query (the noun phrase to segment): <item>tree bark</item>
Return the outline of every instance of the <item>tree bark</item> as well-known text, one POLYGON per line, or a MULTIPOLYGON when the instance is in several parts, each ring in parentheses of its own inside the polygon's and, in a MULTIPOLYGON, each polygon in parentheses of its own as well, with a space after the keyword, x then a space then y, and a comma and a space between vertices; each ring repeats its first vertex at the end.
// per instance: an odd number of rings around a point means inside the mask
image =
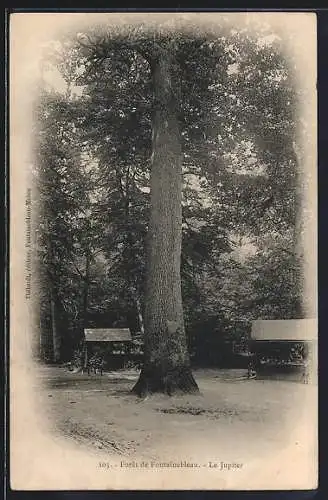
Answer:
POLYGON ((87 250, 86 257, 86 262, 84 278, 83 285, 83 296, 82 305, 83 309, 82 318, 82 337, 84 344, 85 350, 82 356, 82 363, 83 369, 87 369, 88 360, 88 356, 87 345, 85 341, 85 331, 84 331, 87 326, 88 305, 89 301, 89 285, 90 263, 90 255, 87 250))
POLYGON ((51 310, 51 326, 52 330, 53 350, 53 360, 56 364, 57 363, 59 362, 61 357, 60 346, 60 335, 58 329, 57 323, 56 308, 55 300, 52 294, 51 296, 50 302, 51 310))
POLYGON ((140 331, 143 337, 144 337, 145 330, 144 325, 144 320, 143 318, 141 305, 139 297, 136 295, 135 299, 138 316, 139 324, 140 331))
POLYGON ((83 305, 82 303, 83 311, 83 331, 86 326, 88 310, 89 294, 90 264, 90 255, 88 251, 86 255, 86 260, 85 273, 83 283, 83 305))
POLYGON ((151 191, 151 203, 148 239, 148 266, 146 280, 144 363, 139 379, 132 391, 139 395, 157 392, 172 394, 176 392, 199 392, 191 371, 184 326, 180 271, 182 228, 182 192, 181 151, 179 126, 177 118, 178 102, 177 98, 178 88, 174 60, 169 50, 163 51, 160 56, 151 63, 155 102, 152 129, 152 163, 150 183, 151 191))

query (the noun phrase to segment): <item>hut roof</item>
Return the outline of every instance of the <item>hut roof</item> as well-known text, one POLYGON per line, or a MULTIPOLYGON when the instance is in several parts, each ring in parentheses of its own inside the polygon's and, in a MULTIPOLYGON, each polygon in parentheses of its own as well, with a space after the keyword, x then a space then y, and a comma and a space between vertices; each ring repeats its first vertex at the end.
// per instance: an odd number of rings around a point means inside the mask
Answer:
POLYGON ((129 328, 113 328, 107 329, 92 328, 84 330, 85 336, 85 342, 126 342, 132 340, 131 334, 129 328))
POLYGON ((308 341, 317 340, 317 334, 318 326, 317 319, 292 319, 290 320, 257 320, 252 322, 251 338, 254 340, 263 341, 308 341))

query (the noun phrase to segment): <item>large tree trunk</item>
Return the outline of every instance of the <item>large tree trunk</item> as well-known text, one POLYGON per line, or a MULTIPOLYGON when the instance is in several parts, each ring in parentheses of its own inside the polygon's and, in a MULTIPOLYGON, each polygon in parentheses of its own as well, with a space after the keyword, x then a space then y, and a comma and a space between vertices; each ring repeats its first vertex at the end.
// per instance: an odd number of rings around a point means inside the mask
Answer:
POLYGON ((175 83, 174 64, 169 51, 163 51, 158 59, 152 63, 152 69, 155 103, 152 140, 153 146, 151 176, 151 208, 149 228, 148 265, 146 283, 144 365, 138 381, 132 390, 139 395, 156 392, 171 394, 175 392, 198 392, 198 388, 191 372, 184 325, 181 289, 180 266, 182 233, 181 176, 181 149, 177 116, 177 102, 176 97, 177 87, 175 83))

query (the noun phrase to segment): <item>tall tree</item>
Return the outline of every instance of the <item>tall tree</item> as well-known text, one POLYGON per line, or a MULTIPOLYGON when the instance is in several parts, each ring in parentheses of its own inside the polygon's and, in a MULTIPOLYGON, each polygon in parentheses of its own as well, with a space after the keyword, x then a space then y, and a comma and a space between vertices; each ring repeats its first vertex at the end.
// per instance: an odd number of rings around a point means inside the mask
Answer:
POLYGON ((122 40, 118 42, 118 46, 124 49, 128 40, 128 48, 138 52, 146 59, 150 67, 154 103, 152 113, 152 148, 150 176, 150 218, 148 232, 148 242, 145 301, 145 359, 140 377, 133 390, 139 395, 150 392, 165 392, 171 394, 176 391, 195 392, 198 388, 191 371, 184 324, 180 274, 182 231, 182 164, 181 135, 179 122, 180 94, 179 81, 181 77, 177 56, 177 41, 175 36, 162 36, 158 30, 154 32, 152 38, 148 36, 145 41, 142 29, 137 31, 137 35, 122 40))
MULTIPOLYGON (((235 221, 239 221, 238 230, 249 229, 256 219, 273 210, 276 228, 280 208, 285 205, 276 202, 281 186, 290 188, 294 162, 291 145, 294 134, 294 115, 290 112, 293 89, 284 84, 287 71, 275 48, 258 42, 265 33, 255 35, 243 30, 223 29, 219 38, 216 29, 188 31, 165 21, 151 29, 142 25, 111 27, 110 32, 98 30, 78 36, 82 51, 77 68, 78 80, 84 89, 85 118, 79 117, 78 122, 86 130, 94 151, 111 176, 118 174, 125 203, 125 219, 130 220, 127 172, 137 161, 139 171, 150 171, 150 214, 148 226, 148 239, 145 305, 145 365, 135 389, 137 393, 160 391, 168 392, 197 390, 189 365, 182 307, 180 275, 182 230, 182 175, 204 176, 212 189, 208 191, 218 203, 211 229, 204 233, 220 239, 225 229, 233 233, 235 221), (244 147, 242 157, 249 172, 261 166, 265 175, 240 176, 238 171, 229 171, 227 159, 237 158, 244 147), (249 204, 249 197, 258 196, 255 204, 249 204), (250 214, 252 223, 246 224, 250 214)), ((133 245, 130 238, 125 238, 123 246, 131 249, 133 245)), ((202 235, 195 231, 193 237, 200 242, 202 235)), ((182 268, 186 271, 186 258, 182 268)), ((188 215, 188 205, 183 212, 188 215)))
POLYGON ((182 160, 180 130, 178 120, 179 104, 179 70, 177 66, 175 50, 172 43, 159 48, 152 54, 151 69, 155 101, 152 126, 152 159, 150 183, 151 195, 150 205, 151 209, 148 239, 148 263, 146 289, 145 327, 146 327, 144 364, 139 380, 134 389, 136 393, 164 391, 170 394, 177 390, 188 392, 199 390, 191 373, 184 324, 180 276, 182 229, 182 160))

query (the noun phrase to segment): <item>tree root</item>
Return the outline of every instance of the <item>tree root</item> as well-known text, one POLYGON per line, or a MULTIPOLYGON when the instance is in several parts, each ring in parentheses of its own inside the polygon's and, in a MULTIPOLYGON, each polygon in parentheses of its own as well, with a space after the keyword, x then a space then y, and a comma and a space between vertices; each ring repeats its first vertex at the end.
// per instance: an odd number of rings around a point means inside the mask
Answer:
POLYGON ((174 369, 172 369, 165 373, 159 367, 151 367, 145 368, 145 366, 142 370, 139 378, 132 390, 133 393, 141 397, 145 397, 149 394, 156 393, 162 393, 171 396, 175 394, 199 394, 199 389, 195 380, 189 367, 181 367, 174 369))

